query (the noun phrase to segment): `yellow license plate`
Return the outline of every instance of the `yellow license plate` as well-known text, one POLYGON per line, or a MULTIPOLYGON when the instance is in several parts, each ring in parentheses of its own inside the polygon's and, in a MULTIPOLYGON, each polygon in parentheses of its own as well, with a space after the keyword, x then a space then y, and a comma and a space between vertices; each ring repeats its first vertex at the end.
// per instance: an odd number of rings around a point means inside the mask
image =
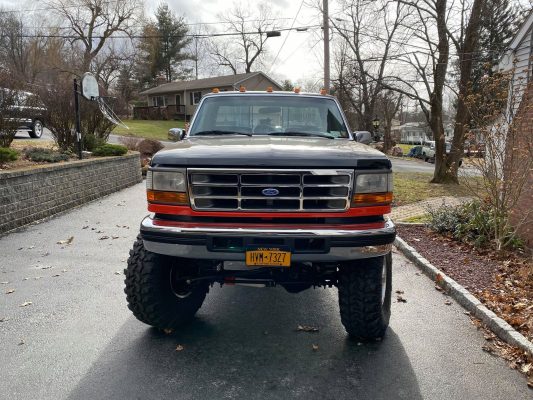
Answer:
POLYGON ((246 251, 246 266, 271 266, 290 267, 291 261, 291 254, 289 251, 285 251, 275 248, 261 248, 257 249, 246 251))

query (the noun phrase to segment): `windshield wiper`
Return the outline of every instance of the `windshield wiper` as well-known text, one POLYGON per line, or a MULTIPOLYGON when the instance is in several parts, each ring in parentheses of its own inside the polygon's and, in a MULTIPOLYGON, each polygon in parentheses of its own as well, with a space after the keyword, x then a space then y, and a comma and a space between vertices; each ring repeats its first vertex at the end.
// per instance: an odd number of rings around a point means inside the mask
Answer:
POLYGON ((191 136, 202 135, 234 135, 232 134, 239 135, 243 135, 251 137, 252 135, 251 133, 243 132, 230 131, 218 130, 205 130, 207 131, 202 131, 191 134, 191 136))
POLYGON ((326 133, 312 132, 286 131, 288 132, 271 132, 267 133, 267 135, 274 136, 296 136, 315 137, 321 137, 331 139, 335 139, 335 136, 326 133))

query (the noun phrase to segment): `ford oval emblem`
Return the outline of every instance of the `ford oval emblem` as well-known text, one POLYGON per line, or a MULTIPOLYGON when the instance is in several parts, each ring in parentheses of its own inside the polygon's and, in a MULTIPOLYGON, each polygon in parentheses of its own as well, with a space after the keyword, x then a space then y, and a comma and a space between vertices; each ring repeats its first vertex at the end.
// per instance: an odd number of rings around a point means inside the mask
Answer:
POLYGON ((262 194, 265 196, 275 196, 279 195, 279 190, 274 188, 266 188, 262 190, 262 194))

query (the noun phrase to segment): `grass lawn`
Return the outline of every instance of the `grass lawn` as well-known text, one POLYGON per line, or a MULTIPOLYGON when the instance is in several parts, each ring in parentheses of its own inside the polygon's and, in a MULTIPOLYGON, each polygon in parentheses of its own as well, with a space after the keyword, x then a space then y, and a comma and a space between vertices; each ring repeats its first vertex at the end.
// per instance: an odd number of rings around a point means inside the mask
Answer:
MULTIPOLYGON (((438 184, 428 183, 434 174, 428 173, 394 172, 394 204, 397 206, 404 205, 428 199, 428 198, 444 196, 463 197, 473 196, 471 190, 462 185, 446 184, 438 184)), ((473 180, 482 178, 472 178, 473 180)))
POLYGON ((119 126, 114 129, 112 133, 118 135, 131 136, 161 140, 168 140, 168 130, 171 128, 184 128, 185 121, 167 120, 127 120, 123 122, 129 127, 129 130, 119 126))
POLYGON ((397 144, 397 146, 398 146, 402 149, 404 156, 407 155, 411 148, 415 146, 414 145, 408 144, 397 144))

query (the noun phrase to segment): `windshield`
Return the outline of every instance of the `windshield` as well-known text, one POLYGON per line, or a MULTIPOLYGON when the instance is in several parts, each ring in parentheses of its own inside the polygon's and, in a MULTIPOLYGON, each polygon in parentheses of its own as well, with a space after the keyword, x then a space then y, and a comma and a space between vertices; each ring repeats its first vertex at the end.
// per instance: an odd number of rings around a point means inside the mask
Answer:
POLYGON ((329 138, 349 138, 348 131, 336 102, 330 98, 268 95, 238 95, 232 96, 221 96, 206 98, 200 108, 189 133, 190 136, 214 133, 215 134, 228 133, 244 133, 258 135, 292 136, 296 135, 313 136, 329 138))

